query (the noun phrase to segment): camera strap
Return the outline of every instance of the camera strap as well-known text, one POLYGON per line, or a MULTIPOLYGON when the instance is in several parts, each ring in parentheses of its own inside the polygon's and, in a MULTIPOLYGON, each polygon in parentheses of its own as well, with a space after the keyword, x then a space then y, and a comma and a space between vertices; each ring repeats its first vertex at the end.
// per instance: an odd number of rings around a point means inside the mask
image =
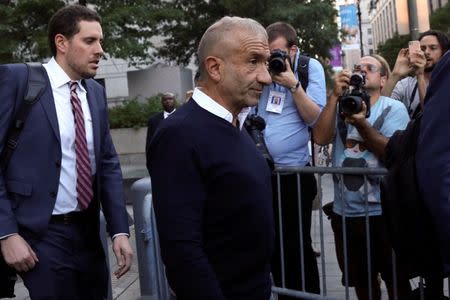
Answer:
POLYGON ((308 86, 309 80, 309 65, 310 57, 303 55, 300 54, 299 57, 298 64, 297 68, 298 78, 302 87, 305 92, 308 86))

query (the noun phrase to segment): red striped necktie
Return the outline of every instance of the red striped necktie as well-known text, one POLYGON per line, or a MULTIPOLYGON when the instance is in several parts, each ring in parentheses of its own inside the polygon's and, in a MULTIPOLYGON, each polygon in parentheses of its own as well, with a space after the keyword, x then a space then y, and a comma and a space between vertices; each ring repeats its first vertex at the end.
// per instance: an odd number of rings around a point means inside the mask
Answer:
POLYGON ((70 100, 74 117, 75 127, 75 144, 76 162, 77 180, 76 184, 77 200, 82 209, 86 209, 93 197, 91 169, 86 137, 84 118, 81 102, 76 92, 78 85, 77 81, 70 81, 70 100))

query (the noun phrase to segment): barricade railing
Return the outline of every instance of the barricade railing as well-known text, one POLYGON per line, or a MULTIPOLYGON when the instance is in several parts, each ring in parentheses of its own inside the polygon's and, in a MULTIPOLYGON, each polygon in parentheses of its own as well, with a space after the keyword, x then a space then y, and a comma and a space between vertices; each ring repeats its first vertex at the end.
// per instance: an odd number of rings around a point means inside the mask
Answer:
MULTIPOLYGON (((284 295, 299 299, 356 299, 350 292, 349 288, 347 246, 345 214, 342 214, 344 263, 343 278, 344 286, 339 285, 339 291, 345 290, 344 295, 336 296, 336 286, 333 287, 333 295, 329 295, 327 283, 327 263, 324 234, 324 221, 322 208, 324 204, 323 189, 329 189, 334 191, 333 182, 329 187, 322 186, 322 175, 330 174, 334 176, 353 175, 364 176, 364 186, 366 218, 365 230, 369 233, 368 193, 367 176, 382 176, 388 173, 385 168, 367 168, 303 167, 299 168, 279 167, 273 171, 280 183, 280 176, 286 174, 297 174, 298 192, 301 188, 300 174, 315 174, 318 186, 318 192, 319 210, 317 214, 319 225, 319 239, 312 242, 320 243, 321 295, 286 288, 284 275, 280 286, 272 286, 273 299, 277 299, 278 295, 284 295)), ((161 300, 175 299, 171 294, 165 275, 164 268, 161 258, 155 219, 152 202, 150 179, 149 177, 136 181, 131 188, 131 195, 133 203, 133 212, 135 224, 136 244, 141 294, 143 296, 151 296, 161 300)), ((371 273, 371 251, 369 235, 367 235, 367 246, 368 282, 372 282, 371 273)), ((301 267, 304 267, 304 253, 303 236, 300 237, 301 267)), ((300 226, 300 236, 303 230, 301 219, 301 193, 298 193, 300 226)), ((282 274, 284 274, 284 268, 285 262, 283 256, 284 248, 280 247, 282 274)), ((281 210, 278 211, 280 232, 283 228, 281 210)), ((425 299, 423 288, 419 281, 421 299, 425 299)), ((394 282, 394 295, 392 299, 397 299, 396 282, 394 282)), ((368 299, 372 299, 372 292, 369 283, 368 299)), ((393 274, 396 274, 396 264, 393 263, 393 274)), ((340 180, 340 192, 343 192, 342 180, 340 180)), ((278 204, 280 204, 280 191, 278 191, 278 204)), ((305 270, 303 269, 301 278, 305 278, 305 270)), ((302 289, 305 290, 304 279, 302 289)))
MULTIPOLYGON (((277 176, 278 188, 277 193, 278 197, 276 205, 278 206, 278 234, 280 238, 280 244, 275 246, 280 248, 281 264, 281 286, 273 286, 272 290, 274 295, 285 295, 300 299, 328 299, 327 283, 326 256, 324 236, 324 221, 322 208, 324 204, 323 188, 328 189, 331 199, 327 199, 327 203, 334 200, 334 184, 332 180, 331 186, 325 187, 322 184, 322 175, 326 174, 330 174, 339 178, 338 192, 341 193, 341 199, 343 199, 343 208, 346 202, 343 196, 344 187, 342 179, 344 175, 355 175, 362 176, 364 181, 363 185, 364 197, 366 245, 367 270, 368 294, 366 299, 372 299, 372 294, 371 283, 375 279, 371 277, 371 262, 372 250, 369 232, 370 232, 368 190, 368 176, 383 176, 387 174, 386 168, 372 168, 350 167, 341 168, 331 167, 277 167, 273 173, 277 176), (285 276, 285 263, 282 235, 283 227, 281 206, 280 177, 288 174, 297 174, 297 181, 300 235, 299 239, 300 241, 299 246, 301 265, 302 290, 305 290, 304 249, 302 232, 303 233, 301 192, 301 174, 316 174, 318 189, 318 204, 319 238, 320 246, 321 286, 321 295, 316 295, 301 291, 286 289, 285 276)), ((351 297, 349 288, 347 236, 346 221, 349 217, 341 210, 342 226, 344 262, 343 279, 345 294, 338 299, 356 299, 356 297, 351 297)), ((395 261, 395 255, 392 250, 392 266, 393 290, 391 299, 398 299, 396 278, 397 268, 395 261)), ((418 281, 420 299, 429 299, 424 297, 423 279, 418 277, 418 281)), ((447 294, 450 289, 450 280, 446 278, 447 282, 447 294)))

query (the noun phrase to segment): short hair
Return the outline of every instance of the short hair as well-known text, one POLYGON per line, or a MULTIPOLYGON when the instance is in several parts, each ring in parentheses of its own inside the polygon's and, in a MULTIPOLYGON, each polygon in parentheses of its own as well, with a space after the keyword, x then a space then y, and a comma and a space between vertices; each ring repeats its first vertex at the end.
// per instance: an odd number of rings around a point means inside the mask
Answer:
POLYGON ((381 65, 380 74, 387 77, 387 79, 389 79, 391 72, 390 66, 389 65, 387 61, 381 56, 377 54, 372 54, 368 56, 376 59, 381 65))
POLYGON ((58 10, 51 18, 48 25, 48 35, 49 45, 53 56, 56 56, 57 50, 56 52, 55 37, 57 34, 61 34, 68 39, 72 38, 76 34, 80 31, 79 22, 82 21, 95 21, 101 23, 101 17, 94 11, 84 6, 80 5, 68 5, 58 10))
POLYGON ((170 92, 166 92, 162 95, 161 100, 162 100, 166 98, 175 98, 175 94, 170 92))
POLYGON ((297 34, 295 28, 291 25, 287 23, 283 22, 275 22, 267 27, 266 30, 268 35, 268 39, 269 43, 273 42, 275 40, 280 37, 284 37, 287 41, 287 47, 289 48, 293 46, 293 45, 298 46, 298 41, 297 34))
POLYGON ((225 46, 230 45, 230 37, 235 37, 239 29, 245 32, 251 32, 255 35, 261 34, 267 37, 266 31, 262 25, 253 19, 247 18, 225 16, 213 24, 206 30, 201 39, 199 44, 197 53, 199 62, 199 80, 204 79, 207 73, 205 69, 204 62, 209 55, 217 55, 228 48, 225 46))
POLYGON ((421 41, 424 37, 429 36, 435 36, 442 50, 442 54, 443 54, 450 49, 450 42, 448 36, 444 33, 440 31, 436 30, 429 30, 425 32, 424 32, 419 36, 418 40, 421 41))

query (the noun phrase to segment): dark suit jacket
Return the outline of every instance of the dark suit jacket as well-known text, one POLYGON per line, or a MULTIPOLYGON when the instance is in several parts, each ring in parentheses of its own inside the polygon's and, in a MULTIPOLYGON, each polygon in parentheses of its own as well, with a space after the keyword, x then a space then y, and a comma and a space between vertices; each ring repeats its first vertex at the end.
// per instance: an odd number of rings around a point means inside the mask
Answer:
POLYGON ((159 112, 161 113, 156 114, 149 118, 147 127, 148 127, 147 133, 146 144, 146 153, 149 147, 150 143, 150 142, 157 128, 162 120, 164 120, 164 112, 159 112))
POLYGON ((450 93, 450 51, 447 51, 433 70, 425 101, 416 156, 416 162, 419 187, 427 207, 432 216, 433 222, 438 235, 445 273, 450 276, 450 141, 449 137, 450 123, 450 101, 449 97, 450 93))
MULTIPOLYGON (((28 241, 38 239, 46 230, 55 204, 60 178, 61 155, 60 136, 53 95, 50 84, 47 77, 48 84, 39 101, 33 106, 22 131, 18 142, 18 146, 12 156, 7 169, 4 173, 0 173, 0 237, 18 232, 28 241)), ((111 236, 117 233, 128 233, 128 223, 123 194, 122 177, 119 161, 110 137, 105 90, 95 81, 89 78, 84 84, 87 91, 87 97, 92 117, 95 155, 97 169, 94 180, 94 199, 90 206, 90 210, 99 223, 98 215, 100 204, 108 224, 109 232, 111 236)), ((17 111, 26 91, 27 79, 27 68, 24 64, 0 65, 0 152, 5 144, 5 137, 13 116, 17 111)))

